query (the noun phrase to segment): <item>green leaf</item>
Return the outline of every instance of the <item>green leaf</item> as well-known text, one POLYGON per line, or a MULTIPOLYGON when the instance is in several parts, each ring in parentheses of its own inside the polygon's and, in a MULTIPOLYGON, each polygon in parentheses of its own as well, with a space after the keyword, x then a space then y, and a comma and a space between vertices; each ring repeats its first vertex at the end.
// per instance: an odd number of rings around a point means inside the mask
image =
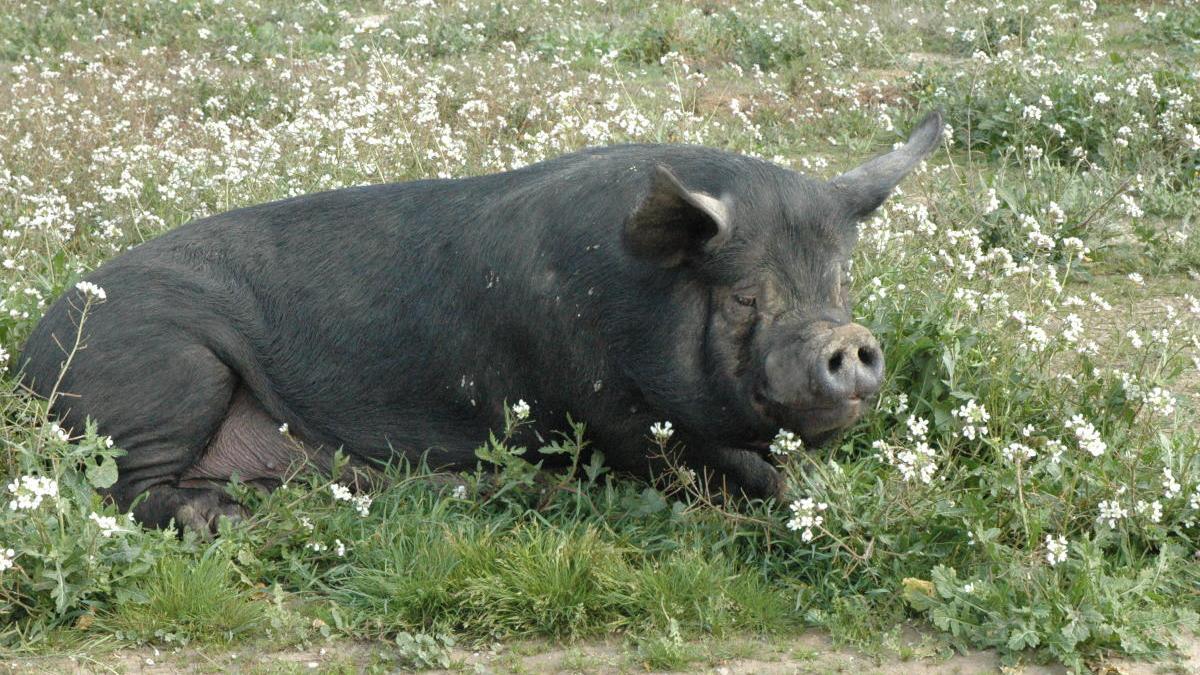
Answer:
POLYGON ((99 464, 87 462, 86 477, 88 482, 93 488, 100 489, 105 489, 110 487, 117 481, 118 475, 118 469, 115 461, 110 457, 107 456, 102 458, 99 464))
POLYGON ((1013 651, 1019 651, 1028 648, 1037 647, 1040 643, 1040 637, 1031 625, 1027 623, 1023 623, 1020 627, 1012 631, 1007 642, 1006 647, 1013 651))

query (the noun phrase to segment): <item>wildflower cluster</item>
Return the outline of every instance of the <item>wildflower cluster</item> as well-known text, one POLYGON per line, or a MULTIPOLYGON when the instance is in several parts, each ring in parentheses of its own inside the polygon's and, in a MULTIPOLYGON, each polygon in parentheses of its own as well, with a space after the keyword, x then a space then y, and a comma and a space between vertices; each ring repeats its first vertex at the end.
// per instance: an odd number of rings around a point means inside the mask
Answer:
POLYGON ((790 503, 789 507, 793 515, 787 522, 788 529, 801 532, 801 540, 806 543, 812 541, 814 537, 813 528, 820 528, 824 521, 823 512, 827 510, 828 504, 824 502, 817 502, 808 496, 790 503))
POLYGON ((341 501, 348 502, 361 516, 365 517, 369 515, 370 509, 373 499, 370 495, 365 493, 355 494, 348 488, 338 483, 332 483, 329 487, 335 501, 341 501))
POLYGON ((13 496, 8 505, 10 510, 33 510, 38 508, 45 499, 51 502, 57 501, 58 495, 58 484, 53 478, 40 476, 26 475, 12 481, 7 487, 9 493, 13 496))
POLYGON ((770 452, 777 455, 784 455, 796 453, 802 449, 803 445, 801 438, 791 431, 780 429, 769 447, 770 452))

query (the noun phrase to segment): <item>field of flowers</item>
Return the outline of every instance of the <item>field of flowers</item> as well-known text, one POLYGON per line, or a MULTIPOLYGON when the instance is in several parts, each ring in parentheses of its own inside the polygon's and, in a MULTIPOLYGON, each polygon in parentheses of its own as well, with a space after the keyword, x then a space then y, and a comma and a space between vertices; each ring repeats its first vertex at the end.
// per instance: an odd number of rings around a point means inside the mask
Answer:
MULTIPOLYGON (((862 230, 854 271, 858 318, 881 338, 889 369, 877 409, 830 447, 789 451, 789 502, 735 509, 713 505, 684 471, 667 494, 590 464, 569 475, 537 475, 504 439, 480 439, 480 454, 502 468, 447 480, 407 466, 387 490, 357 499, 326 479, 299 477, 269 497, 240 490, 255 515, 212 542, 141 529, 94 494, 115 480, 117 447, 91 430, 62 431, 7 373, 0 384, 0 654, 76 653, 142 643, 159 647, 243 641, 289 646, 352 638, 388 646, 392 666, 452 666, 450 646, 532 636, 560 641, 619 636, 631 667, 679 668, 720 658, 713 645, 734 635, 785 635, 816 625, 839 639, 867 645, 916 618, 953 648, 995 648, 1006 660, 1051 660, 1086 669, 1113 653, 1160 659, 1196 627, 1200 593, 1200 6, 1189 0, 1128 1, 659 0, 355 0, 0 0, 0 366, 11 364, 47 303, 113 254, 193 218, 249 204, 348 185, 504 171, 586 146, 637 141, 704 144, 759 156, 825 178, 897 143, 925 110, 946 111, 945 145, 862 230)), ((565 425, 558 450, 578 457, 587 429, 565 425)), ((665 425, 647 433, 647 447, 672 448, 665 425)), ((515 409, 510 427, 539 411, 515 409)))

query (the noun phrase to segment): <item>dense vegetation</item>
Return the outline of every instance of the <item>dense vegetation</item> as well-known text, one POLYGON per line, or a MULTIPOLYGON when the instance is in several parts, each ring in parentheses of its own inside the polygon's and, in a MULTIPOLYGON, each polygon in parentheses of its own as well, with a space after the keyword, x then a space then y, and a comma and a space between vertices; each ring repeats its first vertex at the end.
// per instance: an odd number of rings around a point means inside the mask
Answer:
MULTIPOLYGON (((530 635, 569 639, 622 634, 641 663, 676 668, 704 655, 694 638, 746 633, 781 635, 811 624, 863 643, 911 617, 923 617, 953 645, 996 648, 1011 658, 1050 658, 1080 668, 1108 650, 1154 658, 1196 623, 1200 505, 1200 435, 1196 422, 1200 356, 1200 7, 1188 1, 1098 4, 1089 0, 976 3, 958 1, 634 2, 368 0, 328 6, 314 0, 0 1, 0 361, 11 362, 47 303, 107 257, 194 217, 291 195, 353 184, 500 171, 589 145, 635 141, 699 143, 750 153, 826 178, 899 140, 922 112, 939 105, 947 113, 946 145, 862 231, 854 270, 858 317, 880 336, 889 366, 878 408, 831 447, 789 451, 790 500, 734 510, 715 505, 682 469, 665 493, 590 464, 564 476, 535 474, 499 429, 480 449, 501 471, 435 478, 419 467, 396 467, 391 488, 356 499, 326 479, 298 477, 269 497, 241 490, 255 516, 212 542, 141 529, 93 492, 115 481, 115 446, 92 430, 70 437, 7 375, 0 389, 5 508, 0 511, 0 643, 9 653, 144 642, 166 645, 261 638, 286 645, 340 636, 394 640, 409 666, 445 665, 450 643, 530 635)), ((564 420, 557 450, 575 456, 587 431, 564 420)), ((647 451, 673 452, 670 436, 647 429, 647 451)), ((91 289, 92 302, 119 302, 115 289, 91 289)))

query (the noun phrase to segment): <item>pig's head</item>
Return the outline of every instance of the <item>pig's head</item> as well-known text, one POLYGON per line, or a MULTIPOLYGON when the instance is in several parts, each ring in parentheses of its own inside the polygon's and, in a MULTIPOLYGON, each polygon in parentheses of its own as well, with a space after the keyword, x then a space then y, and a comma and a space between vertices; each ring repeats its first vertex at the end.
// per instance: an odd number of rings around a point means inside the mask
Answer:
MULTIPOLYGON (((859 222, 880 206, 896 185, 940 143, 943 119, 935 111, 920 123, 905 145, 825 183, 764 163, 748 163, 714 177, 709 173, 690 185, 681 172, 659 165, 653 172, 649 192, 626 223, 623 239, 627 252, 674 274, 686 291, 673 291, 680 303, 691 306, 679 338, 701 376, 692 381, 704 392, 692 392, 688 407, 699 415, 684 414, 701 433, 741 445, 762 448, 780 427, 795 431, 808 443, 817 443, 857 420, 879 389, 884 371, 883 351, 869 329, 852 321, 847 272, 859 222)), ((701 176, 692 166, 690 176, 701 176)))

